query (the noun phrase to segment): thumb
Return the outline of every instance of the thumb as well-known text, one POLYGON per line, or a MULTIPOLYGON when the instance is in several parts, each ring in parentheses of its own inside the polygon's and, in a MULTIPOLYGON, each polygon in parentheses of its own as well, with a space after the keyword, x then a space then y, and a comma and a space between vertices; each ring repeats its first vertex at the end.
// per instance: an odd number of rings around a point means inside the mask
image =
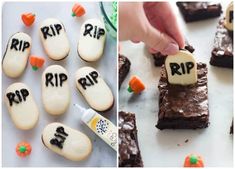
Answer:
POLYGON ((148 24, 146 28, 146 30, 144 34, 143 41, 145 44, 154 50, 158 51, 165 55, 175 54, 179 51, 179 47, 177 43, 174 39, 170 37, 166 34, 162 32, 161 32, 152 26, 153 25, 148 24))

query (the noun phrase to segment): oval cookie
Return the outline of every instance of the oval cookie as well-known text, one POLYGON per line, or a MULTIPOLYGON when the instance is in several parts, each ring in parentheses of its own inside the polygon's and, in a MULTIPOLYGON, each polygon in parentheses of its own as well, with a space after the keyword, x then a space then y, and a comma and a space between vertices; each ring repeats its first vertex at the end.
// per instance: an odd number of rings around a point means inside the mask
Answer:
POLYGON ((76 73, 76 84, 77 88, 84 97, 85 99, 92 108, 98 111, 105 111, 111 108, 113 104, 114 100, 114 98, 110 88, 95 69, 91 67, 84 67, 79 69, 78 69, 76 73))
POLYGON ((172 84, 186 85, 195 84, 197 81, 197 65, 192 53, 188 52, 189 51, 180 50, 177 54, 173 55, 168 55, 165 61, 165 65, 167 73, 168 82, 172 84))
POLYGON ((67 57, 69 53, 70 49, 70 47, 67 35, 63 23, 58 20, 53 18, 49 18, 45 20, 41 23, 40 30, 39 30, 42 43, 45 50, 45 51, 50 58, 54 60, 61 60, 67 57))
POLYGON ((8 42, 5 53, 3 57, 2 65, 4 73, 8 76, 12 78, 16 78, 20 76, 23 72, 25 69, 30 52, 31 48, 31 37, 25 33, 21 32, 18 32, 11 36, 8 42))
POLYGON ((5 95, 5 102, 7 106, 8 110, 13 122, 17 128, 24 130, 27 130, 33 128, 37 123, 39 117, 39 113, 38 108, 34 100, 31 92, 29 88, 25 84, 21 83, 13 83, 13 84, 9 86, 6 90, 5 95))
POLYGON ((42 99, 45 110, 50 114, 55 115, 59 115, 64 113, 67 109, 69 105, 70 101, 70 90, 68 80, 68 74, 67 72, 62 66, 58 65, 53 65, 46 68, 42 75, 42 99))
POLYGON ((104 25, 100 20, 96 19, 90 19, 86 21, 85 21, 81 27, 80 34, 80 36, 78 44, 78 53, 81 58, 86 61, 89 62, 95 61, 99 59, 103 54, 104 46, 105 46, 106 32, 104 25))
POLYGON ((91 152, 92 148, 92 144, 90 140, 86 135, 81 132, 71 128, 67 126, 60 123, 51 123, 45 127, 42 134, 42 141, 45 146, 54 152, 70 160, 74 161, 78 161, 83 160, 89 156, 91 152))

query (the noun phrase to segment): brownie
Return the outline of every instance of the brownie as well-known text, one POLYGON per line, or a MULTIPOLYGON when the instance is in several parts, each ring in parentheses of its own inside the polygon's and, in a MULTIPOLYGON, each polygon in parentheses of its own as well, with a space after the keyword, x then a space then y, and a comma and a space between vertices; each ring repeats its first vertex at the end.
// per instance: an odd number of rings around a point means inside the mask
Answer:
POLYGON ((215 36, 213 49, 211 53, 211 57, 210 62, 211 65, 216 66, 228 68, 233 68, 233 37, 232 33, 225 28, 223 22, 224 24, 224 19, 223 19, 219 21, 219 26, 218 24, 215 36))
POLYGON ((121 85, 128 73, 130 69, 131 64, 130 60, 126 57, 122 55, 119 54, 118 62, 119 66, 119 90, 121 86, 121 85))
POLYGON ((183 16, 185 21, 188 22, 197 21, 220 16, 220 15, 222 12, 222 8, 220 4, 221 3, 203 2, 176 2, 177 5, 183 16))
POLYGON ((119 114, 119 167, 143 167, 143 164, 141 154, 139 148, 137 134, 136 122, 135 118, 135 114, 127 112, 120 111, 119 114))
POLYGON ((208 99, 207 78, 207 68, 206 64, 202 63, 197 63, 197 72, 198 80, 196 84, 188 85, 186 86, 169 84, 167 78, 166 71, 164 66, 162 66, 161 73, 160 81, 158 86, 160 94, 159 101, 159 105, 158 122, 156 126, 159 129, 195 129, 204 128, 208 127, 209 121, 208 99))
MULTIPOLYGON (((152 54, 154 59, 155 66, 162 66, 165 62, 165 58, 166 60, 167 55, 164 55, 159 52, 158 52, 154 54, 152 54)), ((192 53, 194 52, 194 49, 186 40, 185 45, 185 49, 192 53)))

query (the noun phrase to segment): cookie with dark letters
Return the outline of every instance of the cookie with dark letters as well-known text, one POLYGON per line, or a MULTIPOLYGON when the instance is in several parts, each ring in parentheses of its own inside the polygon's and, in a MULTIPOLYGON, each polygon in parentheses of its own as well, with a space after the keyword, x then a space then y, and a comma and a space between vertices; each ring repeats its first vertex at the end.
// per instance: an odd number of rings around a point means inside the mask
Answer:
POLYGON ((79 40, 77 49, 78 51, 78 53, 81 58, 82 59, 88 62, 90 62, 97 61, 103 54, 105 44, 106 36, 106 32, 104 24, 100 20, 96 19, 90 19, 86 21, 85 21, 81 27, 79 40))
POLYGON ((90 154, 92 150, 92 144, 89 138, 83 133, 77 130, 71 128, 61 123, 49 123, 44 129, 42 135, 42 141, 45 146, 52 151, 66 158, 67 159, 74 161, 80 161, 86 159, 90 154))
POLYGON ((22 130, 27 130, 31 129, 37 124, 39 116, 39 111, 37 105, 34 100, 31 92, 28 86, 22 83, 13 83, 6 89, 5 96, 5 102, 12 120, 16 127, 22 130))
POLYGON ((49 57, 50 58, 54 60, 61 60, 67 57, 69 53, 70 49, 70 47, 68 39, 64 26, 60 20, 52 18, 47 18, 49 19, 44 20, 41 25, 39 29, 41 40, 46 53, 49 57))
POLYGON ((91 67, 83 67, 79 69, 78 69, 76 73, 76 84, 77 88, 84 97, 88 104, 94 109, 98 111, 105 111, 111 108, 114 102, 114 98, 111 90, 104 80, 102 78, 96 69, 95 69, 91 67))
POLYGON ((60 115, 64 113, 65 113, 69 106, 71 98, 70 91, 70 89, 68 81, 68 73, 65 68, 59 65, 52 65, 48 67, 47 67, 43 73, 42 76, 42 99, 44 107, 46 111, 47 112, 52 115, 60 115))
POLYGON ((18 32, 11 36, 8 42, 5 53, 3 57, 2 65, 3 71, 6 75, 12 78, 16 78, 22 75, 26 67, 28 58, 30 54, 31 46, 32 45, 31 38, 28 34, 22 32, 18 32))

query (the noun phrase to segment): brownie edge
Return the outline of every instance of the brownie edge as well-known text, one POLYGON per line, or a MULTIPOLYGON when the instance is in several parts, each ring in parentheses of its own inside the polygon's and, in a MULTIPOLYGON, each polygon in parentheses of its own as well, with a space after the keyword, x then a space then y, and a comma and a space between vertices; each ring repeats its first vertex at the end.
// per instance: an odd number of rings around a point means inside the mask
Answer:
POLYGON ((143 167, 143 163, 141 155, 139 148, 138 140, 137 136, 137 132, 136 123, 135 114, 129 112, 125 112, 121 111, 119 113, 119 167, 143 167))
POLYGON ((126 77, 130 69, 131 64, 130 60, 126 57, 122 55, 119 54, 118 62, 119 66, 118 64, 119 68, 119 73, 118 71, 119 75, 119 90, 120 88, 122 83, 126 77))

